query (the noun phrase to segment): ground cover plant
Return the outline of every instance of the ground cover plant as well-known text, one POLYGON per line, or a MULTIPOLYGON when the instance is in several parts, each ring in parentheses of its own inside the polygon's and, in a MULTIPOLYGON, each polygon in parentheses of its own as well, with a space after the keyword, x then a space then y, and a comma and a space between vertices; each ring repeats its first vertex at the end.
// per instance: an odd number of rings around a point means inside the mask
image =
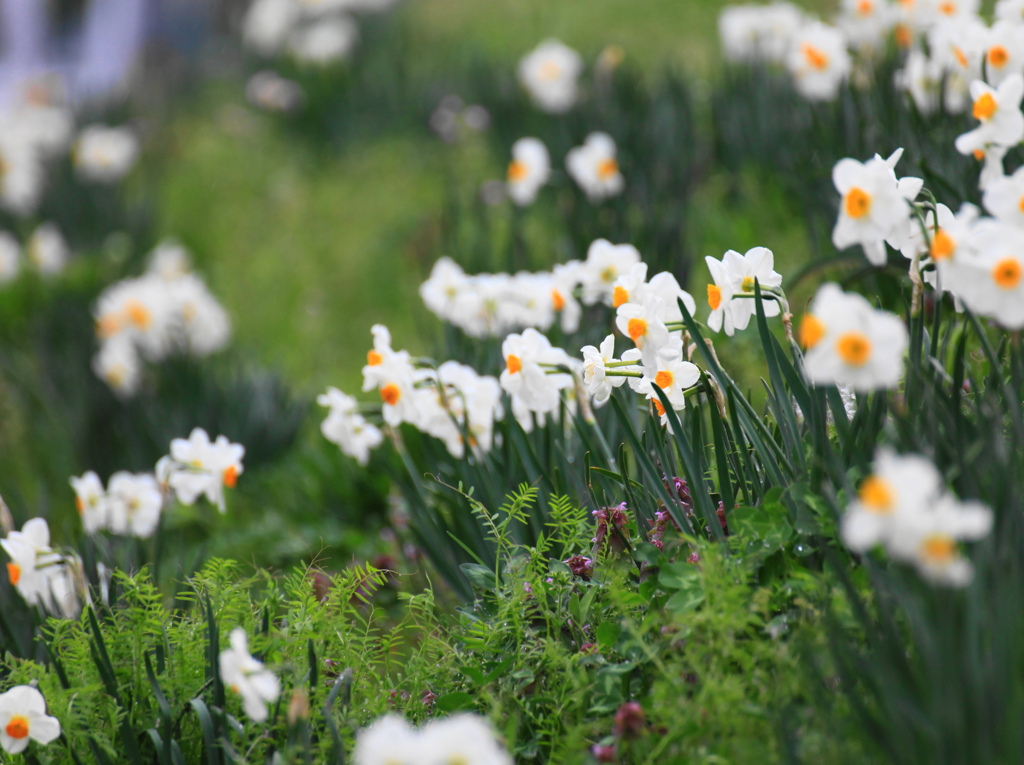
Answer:
MULTIPOLYGON (((131 101, 99 119, 34 90, 0 139, 4 173, 2 416, 0 631, 0 748, 29 762, 433 762, 1005 762, 1024 756, 1020 588, 1024 275, 1019 148, 1024 138, 1024 19, 1018 2, 847 2, 817 18, 787 3, 723 9, 717 21, 727 70, 705 81, 695 68, 640 71, 613 39, 580 52, 540 30, 510 59, 469 56, 412 65, 431 31, 429 6, 261 0, 224 8, 239 49, 234 77, 212 85, 189 108, 215 110, 243 154, 263 141, 274 150, 219 168, 200 145, 184 172, 139 140, 131 101), (284 168, 263 193, 227 186, 285 219, 313 200, 338 158, 385 141, 395 150, 369 155, 396 173, 396 189, 351 197, 359 212, 400 228, 390 199, 403 192, 423 207, 419 224, 376 240, 373 258, 319 269, 289 250, 330 245, 338 231, 279 240, 295 278, 258 259, 241 270, 232 233, 249 225, 246 206, 186 193, 181 178, 252 178, 249 165, 284 168), (708 206, 749 207, 751 195, 780 193, 736 227, 717 224, 708 206), (267 278, 294 319, 239 304, 267 278), (258 340, 276 322, 287 349, 278 360, 258 340), (206 233, 193 222, 223 205, 228 221, 206 233), (327 364, 303 358, 322 345, 327 364)), ((195 112, 163 133, 202 142, 195 112)))

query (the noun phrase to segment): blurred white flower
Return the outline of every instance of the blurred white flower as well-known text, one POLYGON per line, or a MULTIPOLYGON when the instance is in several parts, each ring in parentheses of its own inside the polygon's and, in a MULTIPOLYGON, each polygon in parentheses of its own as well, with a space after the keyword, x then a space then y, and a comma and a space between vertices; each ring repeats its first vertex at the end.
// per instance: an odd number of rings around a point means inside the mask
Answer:
POLYGON ((230 647, 219 654, 219 671, 221 680, 225 688, 232 693, 241 696, 243 707, 247 715, 255 722, 264 722, 268 716, 267 704, 276 701, 280 694, 280 682, 276 675, 248 653, 247 635, 239 626, 230 633, 230 647))
POLYGON ((73 160, 79 176, 88 181, 110 183, 120 180, 131 170, 135 163, 139 152, 139 141, 132 129, 125 127, 109 127, 101 125, 93 125, 81 130, 72 151, 73 160))
POLYGON ((255 0, 248 9, 243 20, 242 34, 245 45, 263 56, 272 56, 279 52, 285 43, 300 10, 292 0, 255 0))
POLYGON ((289 50, 296 60, 303 63, 323 66, 347 59, 358 40, 358 28, 352 20, 344 16, 332 16, 317 20, 292 32, 289 41, 289 50))
POLYGON ((767 5, 735 5, 727 7, 719 14, 718 24, 724 55, 729 61, 754 63, 761 61, 772 62, 783 62, 788 51, 793 37, 806 20, 802 10, 789 2, 777 2, 767 5))
POLYGON ((851 60, 847 50, 847 41, 841 30, 819 22, 810 22, 801 27, 794 36, 787 56, 786 63, 799 93, 810 100, 832 100, 837 96, 840 86, 848 78, 851 68, 851 60))
POLYGON ((366 421, 364 417, 358 413, 358 402, 352 397, 345 394, 333 387, 329 387, 325 393, 318 396, 317 401, 321 406, 329 407, 328 417, 321 424, 321 431, 326 439, 339 446, 343 453, 357 460, 358 464, 364 466, 368 463, 370 452, 383 442, 384 436, 380 429, 366 421))
POLYGON ((174 438, 170 445, 170 455, 172 462, 169 469, 157 470, 157 478, 164 480, 162 473, 166 473, 166 481, 174 491, 179 501, 186 505, 192 505, 202 494, 221 511, 225 513, 224 488, 234 488, 243 469, 242 461, 245 451, 244 446, 230 442, 225 436, 219 435, 214 443, 203 428, 195 427, 188 439, 174 438))
POLYGON ((1024 115, 1021 111, 1021 100, 1024 95, 1024 78, 1016 72, 1003 79, 997 89, 979 80, 971 82, 972 116, 980 122, 979 126, 957 138, 955 144, 957 150, 965 155, 988 150, 988 146, 1013 147, 1024 138, 1024 115))
POLYGON ((845 385, 858 392, 897 387, 903 375, 903 356, 909 344, 908 332, 900 318, 888 312, 874 309, 866 299, 856 293, 845 293, 835 283, 826 283, 820 287, 800 327, 800 339, 806 350, 803 360, 803 368, 809 382, 815 385, 845 385))
POLYGON ((108 483, 109 521, 109 528, 112 533, 147 538, 153 535, 159 523, 163 502, 163 496, 153 475, 149 474, 132 474, 121 470, 111 476, 108 483))
POLYGON ((75 504, 86 534, 93 534, 109 525, 110 509, 108 499, 101 480, 95 472, 89 471, 79 477, 71 477, 69 481, 76 495, 75 504))
POLYGON ((550 159, 546 146, 537 138, 521 138, 514 143, 511 150, 512 158, 507 170, 507 184, 509 195, 516 204, 522 206, 532 203, 541 187, 547 182, 550 175, 550 159))
POLYGON ((589 245, 586 259, 578 270, 582 288, 582 302, 586 305, 592 305, 600 301, 611 307, 614 297, 614 288, 618 280, 641 262, 641 255, 632 244, 614 245, 604 239, 596 239, 589 245))
POLYGON ((70 618, 79 611, 79 603, 74 575, 67 559, 50 547, 50 534, 47 522, 41 518, 33 518, 26 522, 20 531, 12 531, 0 541, 0 545, 11 559, 7 565, 8 579, 25 601, 32 606, 38 606, 51 613, 70 618))
POLYGON ((589 134, 583 145, 570 150, 566 157, 566 169, 575 182, 582 188, 592 203, 620 194, 624 188, 624 179, 620 171, 616 156, 616 146, 612 138, 604 133, 596 132, 589 134))
POLYGON ((555 113, 566 113, 576 103, 578 96, 577 80, 583 68, 583 61, 577 52, 554 39, 550 39, 543 42, 520 61, 518 69, 519 81, 539 107, 546 112, 555 113))
POLYGON ((26 252, 29 260, 39 272, 45 275, 51 275, 56 274, 63 270, 70 255, 70 251, 63 236, 55 224, 47 222, 37 227, 27 243, 26 252))

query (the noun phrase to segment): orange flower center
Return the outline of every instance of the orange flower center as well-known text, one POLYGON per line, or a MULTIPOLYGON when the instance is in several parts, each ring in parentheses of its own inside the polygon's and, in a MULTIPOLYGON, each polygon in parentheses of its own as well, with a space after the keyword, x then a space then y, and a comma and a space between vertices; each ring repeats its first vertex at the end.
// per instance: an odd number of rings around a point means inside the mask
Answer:
POLYGON ((558 64, 552 61, 546 61, 539 67, 539 76, 542 81, 553 81, 557 79, 561 76, 561 69, 558 64))
POLYGON ((131 323, 142 330, 146 330, 152 325, 152 316, 148 308, 138 301, 131 300, 126 303, 125 311, 131 323))
POLYGON ((977 161, 982 161, 985 157, 985 153, 981 148, 973 150, 972 154, 977 161))
POLYGON ((399 387, 393 383, 389 383, 380 389, 380 394, 382 401, 386 404, 393 406, 397 404, 401 397, 401 391, 399 387))
POLYGON ((109 313, 102 316, 97 319, 96 326, 96 332, 98 336, 105 339, 114 336, 120 329, 120 321, 118 317, 109 313))
POLYGON ((859 187, 853 187, 847 193, 844 199, 844 207, 848 216, 855 219, 859 219, 867 215, 870 211, 872 203, 872 196, 859 187))
POLYGON ((627 303, 629 300, 629 291, 620 286, 616 286, 613 291, 613 307, 617 308, 621 305, 627 303))
POLYGON ((674 380, 674 375, 668 371, 659 371, 656 375, 654 382, 660 389, 667 391, 672 387, 674 380))
POLYGON ((867 363, 871 356, 872 350, 872 343, 864 333, 853 331, 841 335, 836 342, 836 351, 840 358, 847 364, 851 366, 862 366, 867 363))
POLYGON ((506 359, 507 369, 510 374, 517 374, 522 368, 522 364, 521 360, 518 356, 510 354, 506 359))
POLYGON ((938 7, 939 12, 945 15, 950 16, 955 15, 957 11, 957 4, 951 0, 946 0, 940 3, 938 7))
POLYGON ((858 14, 865 16, 870 15, 874 10, 874 4, 873 0, 859 0, 856 9, 858 14))
POLYGON ((925 538, 921 546, 921 556, 927 561, 942 564, 949 564, 956 556, 957 550, 955 540, 949 536, 944 534, 932 534, 925 538))
POLYGON ((801 44, 801 51, 807 64, 813 69, 820 71, 825 70, 829 64, 829 58, 827 54, 820 49, 809 43, 805 42, 801 44))
POLYGON ((75 506, 77 511, 81 516, 84 512, 84 503, 80 497, 76 496, 75 501, 75 506))
POLYGON ((524 180, 528 174, 528 167, 524 162, 517 160, 513 160, 508 164, 507 177, 509 182, 518 182, 524 180))
POLYGON ((370 350, 367 354, 367 364, 370 366, 375 366, 380 365, 383 361, 383 356, 378 352, 374 350, 370 350))
POLYGON ((996 68, 1002 68, 1007 65, 1010 59, 1009 53, 1005 47, 1001 45, 994 45, 987 51, 987 57, 989 65, 996 68))
POLYGON ((556 312, 560 312, 565 308, 566 302, 564 297, 558 289, 552 289, 551 294, 553 306, 556 312))
POLYGON ((636 318, 628 320, 627 329, 630 337, 636 344, 646 334, 647 328, 647 323, 644 319, 636 318))
POLYGON ((895 30, 895 38, 898 46, 902 48, 909 48, 912 42, 912 34, 910 28, 904 24, 898 24, 895 30))
POLYGON ((661 401, 657 399, 652 399, 652 402, 659 416, 665 416, 666 412, 665 408, 661 401))
POLYGON ((889 482, 877 476, 873 475, 866 478, 860 487, 858 495, 862 504, 867 511, 879 515, 888 515, 894 511, 894 492, 889 482))
POLYGON ((992 277, 995 282, 1000 288, 1009 290, 1017 287, 1021 280, 1022 274, 1022 268, 1019 260, 1012 257, 1008 257, 997 263, 992 272, 992 277))
POLYGON ((825 334, 825 326, 819 319, 812 314, 809 313, 804 316, 799 328, 798 335, 798 339, 800 343, 805 349, 809 349, 815 346, 822 339, 825 334))
POLYGON ((973 117, 981 121, 987 121, 991 119, 997 110, 998 105, 993 95, 989 92, 985 92, 975 100, 972 110, 973 117))
POLYGON ((956 241, 946 233, 944 229, 939 229, 934 235, 930 249, 930 254, 933 259, 937 261, 951 258, 956 248, 956 241))
POLYGON ((8 736, 14 739, 25 739, 29 734, 29 722, 27 718, 21 715, 14 715, 7 724, 5 729, 8 736))
POLYGON ((953 50, 956 59, 961 68, 967 69, 968 65, 968 60, 964 52, 959 46, 955 46, 953 50))
POLYGON ((707 287, 707 298, 709 306, 713 310, 717 310, 721 304, 722 300, 722 294, 721 289, 716 285, 710 283, 707 287))
POLYGON ((618 174, 619 168, 617 161, 613 158, 607 158, 598 163, 597 173, 599 180, 606 181, 618 174))
POLYGON ((7 562, 7 568, 10 584, 16 586, 20 580, 21 574, 21 566, 13 562, 7 562))
POLYGON ((222 476, 223 484, 228 488, 235 488, 237 483, 238 473, 236 466, 230 466, 224 470, 222 476))
POLYGON ((1024 196, 1021 196, 1018 203, 1018 207, 1021 212, 1024 213, 1024 196))

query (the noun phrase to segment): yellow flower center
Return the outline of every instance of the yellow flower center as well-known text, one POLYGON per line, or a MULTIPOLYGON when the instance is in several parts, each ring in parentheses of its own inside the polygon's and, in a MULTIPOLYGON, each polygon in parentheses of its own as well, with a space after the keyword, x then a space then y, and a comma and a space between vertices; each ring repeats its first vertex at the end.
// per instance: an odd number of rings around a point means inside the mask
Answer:
POLYGON ((974 118, 980 121, 987 121, 991 119, 997 110, 998 105, 991 92, 985 92, 974 101, 972 112, 974 118))
POLYGON ((555 61, 546 61, 539 67, 539 76, 542 81, 550 82, 558 79, 561 75, 561 68, 555 61))
POLYGON ((1007 65, 1010 59, 1009 51, 1003 45, 994 45, 987 51, 987 57, 989 65, 996 68, 1002 68, 1007 65))
POLYGON ((707 287, 707 298, 709 306, 713 310, 717 310, 721 304, 722 300, 722 293, 720 288, 714 284, 709 284, 707 287))
POLYGON ((921 545, 920 552, 921 556, 925 561, 940 564, 948 564, 957 556, 957 549, 955 540, 946 534, 936 533, 925 538, 921 545))
POLYGON ((25 739, 29 734, 29 721, 25 716, 19 715, 13 715, 7 724, 5 730, 8 736, 14 739, 25 739))
POLYGON ((148 330, 152 323, 152 317, 151 313, 147 307, 138 301, 132 299, 126 303, 125 310, 130 322, 143 331, 148 330))
POLYGON ((799 328, 798 335, 798 339, 800 343, 805 349, 809 349, 815 346, 822 339, 825 334, 825 326, 819 319, 812 314, 809 313, 804 316, 799 328))
POLYGON ((553 306, 556 312, 560 312, 565 308, 566 302, 564 297, 558 289, 552 289, 551 294, 553 306))
POLYGON ((613 158, 607 158, 598 163, 597 173, 599 180, 606 181, 619 173, 619 167, 617 161, 613 158))
POLYGON ((861 503, 868 512, 879 515, 889 515, 895 510, 895 494, 891 485, 888 481, 875 475, 867 476, 860 488, 858 494, 861 503))
POLYGON ((525 162, 517 160, 513 160, 508 165, 507 176, 508 182, 519 182, 525 179, 528 174, 528 168, 525 162))
POLYGON ((116 365, 105 371, 104 378, 112 388, 120 388, 123 384, 127 376, 127 372, 123 365, 116 365))
POLYGON ((674 375, 668 371, 660 371, 656 374, 654 383, 663 390, 667 391, 672 387, 674 380, 674 375))
POLYGON ((825 52, 809 43, 805 42, 801 44, 801 52, 807 64, 813 69, 820 71, 825 70, 829 64, 829 57, 825 52))
POLYGON ((237 483, 238 473, 236 466, 230 466, 223 471, 222 477, 224 485, 228 488, 235 488, 237 483))
POLYGON ((601 280, 608 283, 614 282, 618 277, 618 272, 614 267, 609 266, 601 271, 601 280))
POLYGON ((620 286, 616 286, 613 291, 613 307, 617 308, 629 301, 629 291, 620 286))
POLYGON ((21 574, 21 566, 13 562, 7 562, 7 568, 9 580, 12 586, 16 586, 20 580, 21 574))
POLYGON ((840 358, 847 364, 851 366, 862 366, 867 363, 871 356, 872 346, 870 339, 863 333, 855 331, 851 331, 840 336, 836 342, 836 351, 840 358))
POLYGON ((393 383, 389 383, 380 389, 380 394, 382 401, 386 404, 393 406, 397 404, 401 397, 401 391, 399 387, 393 383))
POLYGON ((516 355, 510 354, 506 359, 507 369, 510 374, 517 374, 522 368, 522 363, 520 358, 516 355))
POLYGON ((846 194, 844 200, 844 207, 848 216, 855 219, 859 219, 867 215, 870 211, 872 203, 872 196, 859 187, 853 187, 846 194))
POLYGON ((747 276, 743 278, 741 285, 741 290, 744 292, 754 292, 755 282, 755 278, 751 276, 747 276))
POLYGON ((106 339, 111 337, 117 333, 120 329, 120 319, 114 314, 107 313, 97 319, 96 324, 96 334, 101 338, 106 339))
POLYGON ((1022 268, 1019 260, 1012 257, 1008 257, 998 262, 992 271, 992 278, 999 287, 1007 290, 1016 288, 1021 281, 1022 273, 1022 268))
POLYGON ((383 356, 378 352, 374 350, 370 350, 367 354, 367 364, 370 366, 375 366, 379 365, 383 363, 383 356))
POLYGON ((646 334, 647 328, 647 323, 644 319, 636 318, 628 320, 627 330, 630 337, 635 343, 639 343, 639 340, 646 334))
POLYGON ((956 243, 954 239, 946 233, 944 229, 939 229, 934 235, 930 249, 930 254, 933 259, 937 261, 951 258, 956 248, 956 243))

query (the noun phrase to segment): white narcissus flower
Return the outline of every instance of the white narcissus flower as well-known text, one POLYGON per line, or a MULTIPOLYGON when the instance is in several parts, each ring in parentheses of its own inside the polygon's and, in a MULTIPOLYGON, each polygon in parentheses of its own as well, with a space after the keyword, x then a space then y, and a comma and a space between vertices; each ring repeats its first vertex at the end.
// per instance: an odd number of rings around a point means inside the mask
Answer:
POLYGON ((159 523, 163 502, 163 496, 153 475, 149 474, 132 474, 124 471, 120 471, 111 476, 108 483, 109 518, 109 529, 115 534, 147 538, 153 535, 159 523))
POLYGON ((302 63, 322 66, 345 60, 349 57, 358 40, 358 29, 355 23, 347 17, 338 15, 319 19, 292 32, 289 41, 289 50, 294 58, 302 63))
MULTIPOLYGON (((726 252, 720 262, 709 255, 705 259, 714 282, 707 287, 708 302, 712 310, 708 320, 708 327, 717 332, 724 328, 727 335, 732 336, 736 330, 744 330, 757 309, 752 298, 735 298, 736 295, 754 295, 755 280, 764 291, 781 288, 782 275, 774 271, 774 257, 772 251, 763 247, 756 247, 749 250, 743 255, 731 250, 726 252)), ((763 298, 761 302, 766 318, 779 315, 781 308, 776 300, 763 298)))
POLYGON ((513 760, 498 740, 489 721, 479 715, 464 713, 428 722, 420 731, 422 763, 426 765, 452 765, 459 762, 468 765, 513 765, 513 760))
POLYGON ((991 222, 985 225, 978 225, 972 238, 975 256, 958 260, 955 282, 945 285, 974 312, 993 319, 1005 328, 1016 330, 1024 328, 1024 229, 1007 224, 991 222))
POLYGON ((586 259, 580 268, 579 275, 582 287, 582 302, 586 305, 592 305, 598 302, 603 302, 610 307, 613 303, 614 286, 620 277, 628 272, 641 262, 640 254, 632 244, 614 245, 604 239, 597 239, 589 246, 586 259))
POLYGON ((383 442, 384 436, 381 430, 368 422, 358 412, 357 400, 330 386, 326 393, 318 396, 317 401, 320 405, 329 408, 329 414, 321 425, 321 431, 326 439, 339 446, 343 453, 357 460, 360 465, 364 466, 368 463, 370 452, 383 442))
POLYGON ((672 337, 662 317, 665 311, 663 301, 655 295, 647 294, 642 303, 627 303, 618 307, 616 314, 616 326, 621 333, 632 340, 641 353, 644 373, 653 376, 656 372, 659 354, 670 344, 672 337))
POLYGON ((535 199, 540 188, 548 181, 550 174, 550 158, 546 146, 539 139, 527 137, 519 139, 513 144, 511 152, 512 157, 507 170, 507 184, 509 195, 518 206, 530 205, 535 199))
POLYGON ((415 382, 415 370, 406 351, 392 351, 391 346, 391 338, 388 329, 382 325, 374 325, 371 329, 374 339, 374 348, 367 353, 367 363, 362 370, 364 380, 363 391, 377 389, 382 402, 382 414, 386 423, 395 428, 403 422, 415 424, 419 421, 419 415, 414 388, 415 382))
POLYGON ((0 206, 18 216, 27 216, 35 211, 41 198, 45 180, 44 170, 37 148, 18 131, 0 129, 0 206))
POLYGON ((21 248, 16 238, 8 232, 0 230, 0 285, 6 284, 17 278, 21 265, 21 248))
POLYGON ((470 279, 459 265, 447 256, 443 256, 435 262, 429 278, 419 288, 420 295, 429 310, 443 320, 452 321, 456 304, 456 300, 460 293, 470 286, 470 279))
POLYGON ((241 697, 245 712, 254 722, 264 722, 268 716, 267 704, 276 701, 280 694, 280 681, 274 673, 264 667, 263 663, 257 660, 249 654, 246 632, 238 626, 230 634, 230 647, 219 654, 219 669, 221 681, 226 689, 241 697))
POLYGON ((55 224, 51 223, 44 223, 37 227, 27 243, 26 252, 29 260, 43 275, 52 275, 62 271, 70 255, 69 249, 64 238, 55 224))
POLYGON ((791 39, 806 21, 804 14, 799 8, 788 2, 775 2, 767 6, 737 5, 726 7, 719 15, 718 24, 724 55, 728 60, 755 63, 759 61, 778 62, 783 61, 790 47, 791 39))
POLYGON ((355 765, 420 765, 424 762, 422 745, 418 731, 407 723, 400 715, 389 714, 379 718, 357 733, 354 754, 355 765))
POLYGON ((608 376, 607 363, 614 361, 614 335, 609 334, 602 342, 599 348, 589 345, 581 349, 583 356, 583 380, 588 392, 596 406, 604 405, 610 397, 613 388, 621 386, 626 380, 627 376, 608 376))
POLYGON ((786 64, 794 80, 797 91, 806 98, 812 100, 833 100, 837 95, 841 85, 849 75, 851 63, 844 34, 838 29, 819 22, 810 22, 803 26, 793 37, 786 64))
POLYGON ((242 459, 246 450, 243 445, 232 443, 223 435, 218 436, 215 442, 211 442, 204 428, 195 427, 187 439, 175 438, 170 444, 170 456, 174 463, 166 482, 174 491, 179 501, 186 505, 192 505, 202 494, 223 513, 225 509, 224 500, 224 488, 234 488, 243 469, 242 459))
POLYGON ((919 455, 899 455, 891 447, 880 447, 876 453, 871 472, 861 483, 856 500, 849 506, 842 519, 840 533, 843 543, 854 552, 865 552, 878 544, 888 543, 896 526, 896 517, 914 515, 928 509, 944 489, 939 472, 929 460, 919 455))
POLYGON ((567 367, 571 369, 579 364, 561 349, 553 348, 546 336, 529 327, 520 334, 510 334, 502 343, 502 355, 507 363, 499 379, 502 388, 512 396, 516 397, 530 410, 537 413, 550 413, 557 409, 561 400, 561 391, 573 387, 574 383, 573 375, 560 368, 567 367))
POLYGON ((566 168, 569 174, 585 193, 592 203, 620 194, 624 188, 624 181, 616 156, 616 146, 614 141, 607 133, 597 132, 589 134, 583 145, 570 150, 566 157, 566 168))
POLYGON ((981 123, 973 130, 958 137, 955 142, 956 150, 965 155, 988 151, 990 146, 1013 147, 1024 138, 1024 116, 1021 112, 1021 101, 1024 96, 1024 77, 1015 72, 1003 80, 996 89, 979 80, 971 82, 972 116, 981 123))
POLYGON ((38 606, 50 612, 70 617, 77 612, 79 604, 72 574, 63 556, 50 547, 50 534, 47 522, 41 518, 33 518, 26 522, 20 531, 12 531, 0 541, 0 545, 11 559, 7 566, 8 579, 28 605, 38 606))
POLYGON ((299 10, 293 0, 255 0, 250 6, 243 20, 242 35, 245 45, 263 56, 273 56, 284 46, 299 10))
POLYGON ((141 384, 141 361, 130 338, 126 336, 116 336, 103 342, 98 353, 94 358, 92 364, 93 370, 98 377, 105 381, 118 396, 129 397, 137 392, 141 384))
POLYGON ((854 293, 845 293, 835 283, 826 283, 820 287, 800 327, 800 340, 806 349, 803 361, 803 368, 808 381, 815 385, 846 385, 859 393, 896 387, 902 378, 903 358, 909 343, 908 332, 901 319, 894 314, 874 309, 866 299, 854 293))
POLYGON ((1009 224, 1024 227, 1024 168, 1020 168, 1010 176, 1003 176, 995 180, 984 189, 982 200, 985 209, 998 219, 1009 224))
POLYGON ((923 185, 922 179, 912 178, 897 179, 894 169, 902 154, 903 149, 899 149, 886 160, 877 155, 865 163, 849 158, 842 159, 833 167, 833 184, 841 196, 839 216, 832 236, 833 244, 841 250, 856 244, 861 244, 869 261, 876 266, 884 265, 886 258, 885 244, 888 240, 896 249, 900 249, 909 229, 911 214, 909 202, 916 198, 923 185))
POLYGON ((893 558, 913 563, 924 578, 938 586, 965 587, 973 578, 973 568, 970 562, 961 555, 957 541, 975 541, 989 534, 993 525, 992 509, 977 501, 961 501, 947 493, 924 511, 897 518, 897 529, 886 547, 893 558))
POLYGON ((120 180, 133 168, 139 152, 139 140, 132 129, 125 127, 109 127, 102 125, 93 125, 82 129, 72 149, 72 155, 76 170, 82 179, 102 183, 110 183, 120 180))
POLYGON ((0 746, 6 753, 15 754, 24 752, 31 739, 42 745, 49 744, 61 735, 61 725, 57 718, 46 714, 46 703, 41 693, 36 688, 26 685, 18 685, 0 695, 0 746))
POLYGON ((109 526, 109 516, 110 510, 107 496, 100 478, 95 472, 90 471, 79 477, 71 477, 69 480, 76 496, 75 500, 76 508, 82 520, 84 529, 87 534, 93 534, 109 526))
POLYGON ((1020 73, 1024 68, 1024 29, 1019 20, 1015 23, 1007 21, 998 21, 989 29, 984 32, 982 45, 985 63, 986 81, 996 87, 1014 73, 1020 73))
POLYGON ((700 379, 700 369, 692 363, 684 360, 673 350, 659 355, 655 375, 642 378, 638 391, 652 401, 660 416, 665 416, 665 410, 653 385, 657 385, 664 393, 675 410, 682 410, 686 407, 685 391, 697 385, 700 379))
POLYGON ((577 80, 583 68, 583 62, 578 53, 557 40, 550 39, 543 42, 520 61, 518 69, 518 77, 520 83, 539 107, 548 113, 564 113, 570 110, 577 100, 577 80))
POLYGON ((895 8, 886 0, 842 0, 841 11, 837 24, 846 36, 852 47, 870 52, 875 52, 884 47, 888 35, 896 21, 895 8))

